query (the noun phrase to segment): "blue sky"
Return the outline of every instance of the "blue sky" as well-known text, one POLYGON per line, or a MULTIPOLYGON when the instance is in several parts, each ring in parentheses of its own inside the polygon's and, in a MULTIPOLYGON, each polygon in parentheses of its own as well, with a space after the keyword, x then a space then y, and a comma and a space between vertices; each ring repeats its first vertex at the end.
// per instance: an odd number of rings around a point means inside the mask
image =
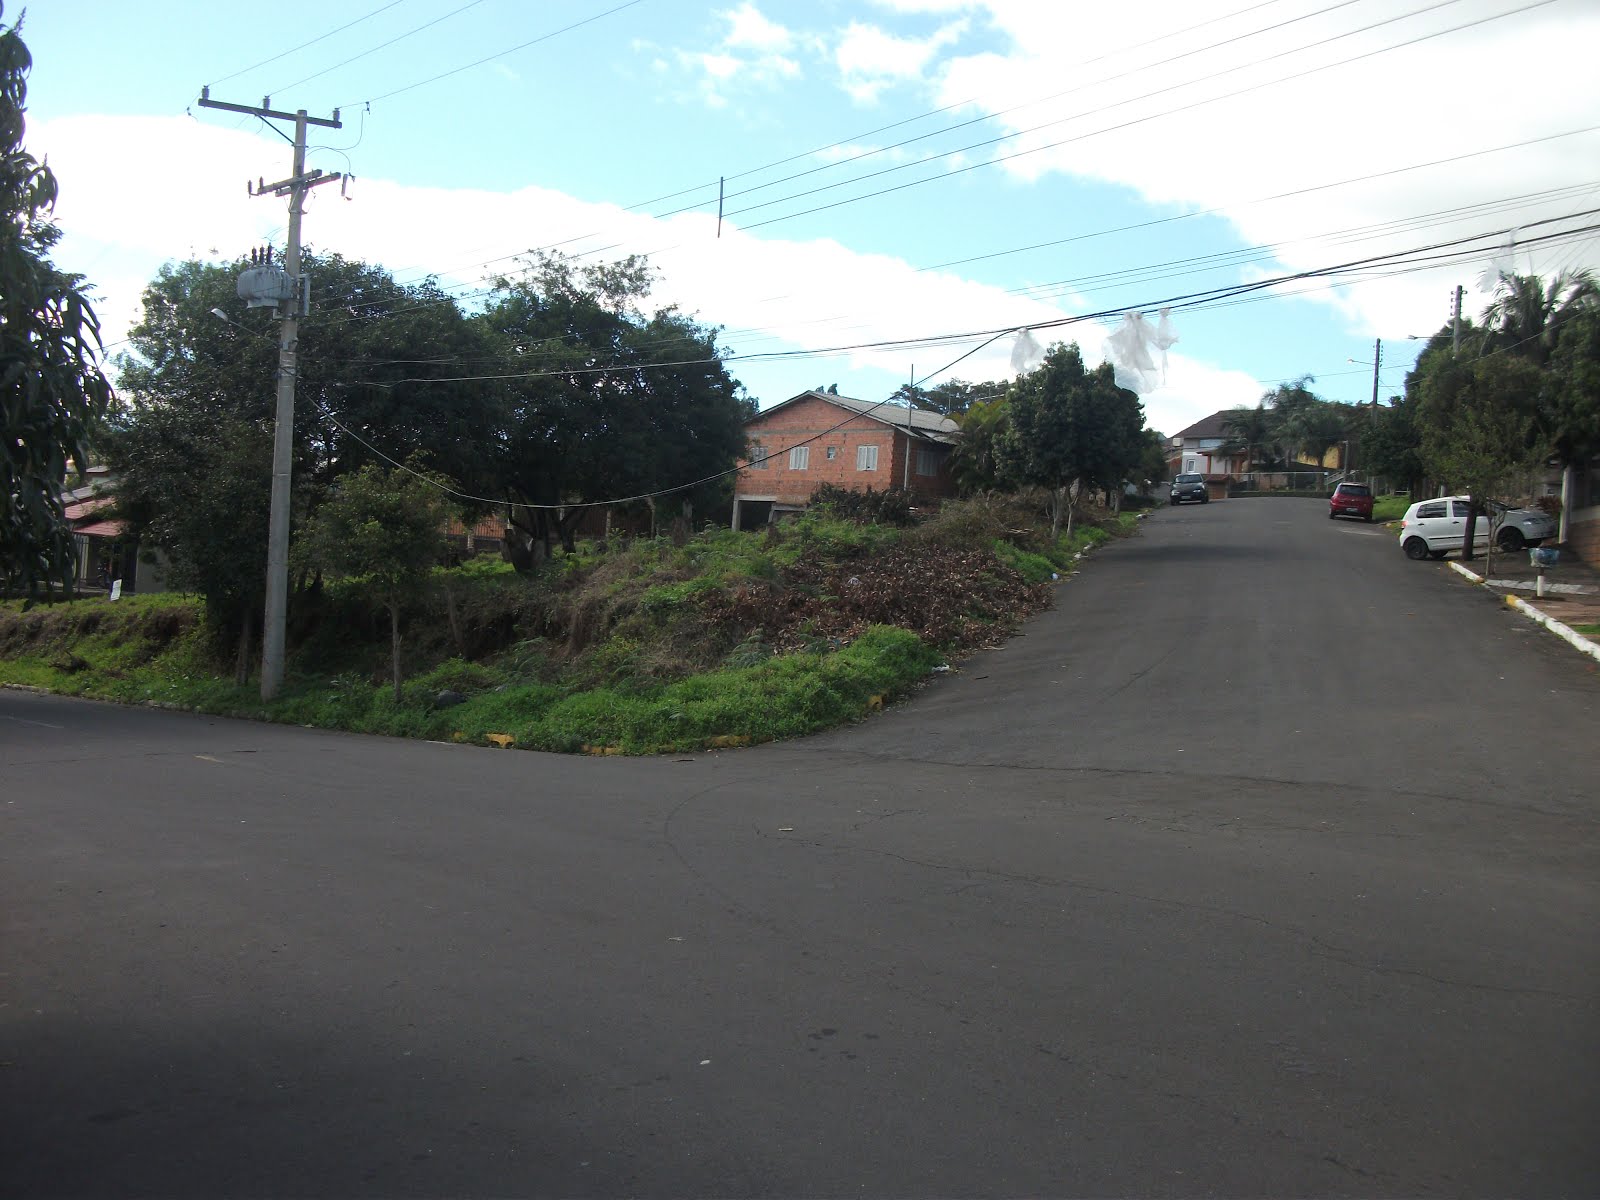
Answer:
POLYGON ((48 0, 28 6, 23 33, 33 52, 28 147, 48 156, 62 183, 60 263, 94 283, 109 342, 124 337, 143 286, 165 260, 235 256, 265 238, 283 238, 283 202, 247 196, 244 181, 288 174, 288 145, 254 119, 197 107, 202 84, 218 99, 326 114, 339 105, 345 128, 318 133, 312 165, 355 174, 347 193, 315 192, 304 225, 308 243, 383 264, 404 281, 434 272, 470 305, 488 275, 516 268, 516 254, 553 244, 591 259, 648 251, 660 272, 655 297, 725 328, 732 372, 767 406, 818 383, 877 400, 910 377, 986 379, 1009 375, 1012 338, 1003 337, 943 374, 935 373, 983 340, 965 335, 1111 313, 1035 336, 1078 341, 1093 361, 1125 309, 1155 314, 1155 301, 1470 238, 1433 265, 1403 257, 1354 275, 1274 285, 1250 296, 1172 314, 1178 340, 1142 395, 1150 425, 1168 432, 1306 373, 1329 399, 1370 399, 1373 338, 1384 339, 1383 396, 1398 392, 1418 342, 1447 320, 1452 287, 1466 285, 1469 313, 1486 303, 1477 279, 1510 235, 1519 272, 1598 265, 1600 202, 1600 98, 1568 50, 1600 45, 1600 7, 1584 0, 1241 0, 1095 5, 1037 0, 828 0, 707 4, 676 0, 351 0, 341 3, 48 0), (722 236, 716 236, 717 178, 728 178, 722 236))

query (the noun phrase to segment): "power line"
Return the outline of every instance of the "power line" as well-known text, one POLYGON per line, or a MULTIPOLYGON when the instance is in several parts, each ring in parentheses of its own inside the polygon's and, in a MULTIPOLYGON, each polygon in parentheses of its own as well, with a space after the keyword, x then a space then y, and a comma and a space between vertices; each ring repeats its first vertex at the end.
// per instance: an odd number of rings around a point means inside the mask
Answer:
MULTIPOLYGON (((322 413, 331 423, 392 466, 422 478, 441 491, 468 502, 546 511, 638 502, 685 491, 741 472, 739 465, 687 483, 633 496, 565 504, 538 504, 475 496, 438 483, 378 449, 323 408, 322 413)), ((1272 288, 1290 280, 1323 277, 1368 264, 1441 249, 1450 249, 1498 236, 1504 231, 1492 231, 1469 237, 1370 258, 1228 288, 1145 302, 1141 307, 1151 309, 1159 307, 1198 310, 1212 305, 1204 298, 1221 299, 1225 294, 1237 296, 1272 288)), ((944 366, 911 381, 913 388, 947 371, 1000 338, 1020 331, 1016 327, 959 335, 946 335, 922 340, 921 345, 973 337, 983 339, 944 366)), ((806 445, 824 438, 858 418, 892 402, 892 396, 851 415, 830 428, 794 444, 806 445)), ((1055 328, 1116 315, 1122 309, 1083 314, 1027 329, 1055 328)), ((1600 224, 1527 239, 1526 245, 1538 245, 1554 239, 1575 236, 1600 230, 1600 224)), ((1600 213, 1600 208, 1536 223, 1540 225, 1600 213)), ((1475 252, 1455 249, 1452 254, 1429 256, 1433 259, 1457 257, 1475 252)), ((451 380, 426 380, 422 382, 443 382, 451 380)))
MULTIPOLYGON (((655 363, 634 363, 565 369, 451 376, 407 377, 386 381, 367 381, 383 387, 409 383, 488 382, 601 374, 718 362, 791 359, 836 354, 926 347, 984 337, 996 337, 1025 328, 1034 330, 1051 329, 1119 315, 1132 308, 1153 309, 1164 307, 1175 310, 1193 308, 1301 280, 1355 273, 1362 269, 1408 259, 1415 262, 1433 262, 1483 253, 1481 246, 1472 250, 1457 249, 1505 236, 1506 230, 1497 229, 1413 248, 1360 258, 1326 267, 1285 274, 1257 281, 1206 289, 1051 320, 982 330, 873 341, 806 351, 779 351, 655 363), (1433 255, 1438 250, 1450 250, 1454 253, 1433 255)), ((1589 209, 1522 225, 1523 230, 1599 214, 1600 209, 1589 209)), ((1599 226, 1524 239, 1523 245, 1535 245, 1554 237, 1567 237, 1599 226)))
POLYGON ((383 5, 367 14, 297 46, 213 81, 206 86, 213 87, 243 75, 305 49, 397 6, 406 0, 391 0, 391 2, 383 5))
MULTIPOLYGON (((1024 108, 1064 96, 1091 86, 1097 86, 1159 66, 1165 65, 1183 58, 1190 57, 1196 54, 1207 52, 1232 43, 1286 26, 1308 18, 1324 14, 1357 2, 1357 0, 1339 0, 1339 2, 1323 9, 1270 26, 1233 37, 1196 50, 1186 52, 1168 59, 1142 66, 1109 78, 1097 81, 1093 84, 1085 85, 1020 105, 966 121, 939 131, 908 140, 889 147, 879 148, 866 154, 860 155, 853 159, 845 160, 846 163, 888 151, 924 138, 935 136, 989 120, 995 117, 1024 108)), ((1350 36, 1357 33, 1364 32, 1395 21, 1402 20, 1408 17, 1425 13, 1434 9, 1460 2, 1460 0, 1439 0, 1439 2, 1427 7, 1399 17, 1392 18, 1343 34, 1282 52, 1248 65, 1258 65, 1289 54, 1298 53, 1305 50, 1350 36)), ((1087 113, 1077 114, 1072 117, 1064 118, 1025 130, 1020 131, 1016 134, 1010 134, 984 142, 978 143, 973 146, 964 147, 959 150, 947 152, 912 164, 902 164, 889 170, 894 171, 906 169, 910 166, 920 165, 924 162, 934 161, 942 157, 947 157, 951 154, 962 153, 966 150, 988 145, 1007 140, 1012 137, 1039 129, 1062 123, 1068 120, 1073 120, 1083 116, 1092 115, 1097 112, 1103 112, 1121 105, 1134 102, 1133 99, 1102 107, 1101 109, 1091 110, 1087 113)), ((884 174, 889 172, 887 171, 873 173, 863 176, 858 176, 853 179, 829 185, 825 188, 815 189, 755 205, 738 210, 736 212, 748 212, 761 207, 765 207, 771 204, 782 203, 800 196, 812 194, 817 191, 826 190, 834 187, 845 186, 884 174)), ((1188 32, 1237 16, 1250 12, 1277 2, 1277 0, 1266 0, 1266 3, 1253 5, 1222 17, 1216 18, 1211 21, 1203 22, 1152 40, 1143 45, 1151 45, 1170 37, 1177 36, 1181 33, 1188 32)), ((768 187, 775 186, 784 182, 820 171, 844 164, 838 163, 832 163, 812 170, 765 183, 744 191, 734 193, 734 195, 742 195, 768 187)), ((963 101, 956 105, 951 105, 917 117, 909 118, 905 121, 894 123, 872 132, 878 132, 917 120, 923 119, 927 116, 936 115, 953 107, 960 107, 973 101, 963 101)), ((751 169, 729 178, 738 178, 769 169, 773 166, 787 163, 808 155, 796 155, 765 166, 751 169)), ((1199 83, 1231 73, 1231 71, 1222 71, 1209 76, 1204 76, 1199 79, 1190 81, 1186 84, 1173 85, 1177 87, 1189 86, 1195 83, 1199 83)), ((653 214, 659 219, 664 219, 684 212, 695 211, 697 206, 677 209, 663 214, 653 214)), ((587 237, 594 236, 593 232, 569 238, 562 242, 554 243, 544 248, 551 248, 587 237)), ((365 103, 371 103, 379 99, 383 99, 416 86, 421 86, 421 83, 411 85, 380 97, 376 97, 365 103)), ((819 153, 825 150, 848 144, 848 140, 833 143, 829 146, 823 147, 818 150, 807 152, 807 154, 819 153)), ((640 208, 646 207, 658 201, 647 201, 627 207, 624 211, 634 211, 640 208)), ((1138 97, 1134 99, 1143 99, 1162 94, 1163 92, 1173 90, 1173 88, 1167 88, 1150 93, 1143 97, 1138 97)), ((698 187, 674 193, 657 199, 669 199, 687 192, 698 190, 698 187)), ((1087 65, 1112 55, 1108 54, 1086 60, 1081 65, 1087 65)), ((487 260, 483 265, 515 256, 514 254, 504 255, 501 259, 487 260)), ((490 56, 468 66, 475 66, 487 61, 496 56, 490 56)), ((631 3, 637 3, 641 0, 630 0, 630 4, 621 5, 620 8, 629 7, 631 3)), ((594 20, 601 16, 609 15, 609 11, 588 19, 594 20)), ((443 78, 444 74, 421 82, 431 82, 435 79, 443 78)), ((871 136, 869 133, 856 136, 871 136)), ((613 13, 621 9, 608 10, 613 13)), ((457 68, 459 72, 468 68, 457 68)), ((446 72, 445 74, 452 74, 456 72, 446 72)), ((1545 2, 1553 2, 1553 0, 1545 0, 1545 2)), ((577 26, 570 26, 567 28, 574 28, 577 26)), ((523 47, 517 47, 513 49, 520 49, 523 47)), ((587 22, 578 22, 582 24, 587 22)), ((528 45, 533 43, 524 43, 528 45)))
MULTIPOLYGON (((427 29, 437 25, 484 2, 484 0, 468 0, 468 2, 453 10, 380 44, 326 68, 274 90, 278 94, 321 77, 352 63, 376 53, 427 29)), ((352 105, 339 105, 340 109, 352 105)))
POLYGON ((1224 212, 1229 208, 1243 208, 1407 173, 1546 142, 1600 131, 1600 124, 1539 137, 1345 179, 1301 188, 1240 202, 1235 205, 1220 206, 1054 240, 937 263, 918 270, 927 271, 962 265, 1076 242, 1224 212))
MULTIPOLYGON (((1335 4, 1258 29, 1191 50, 1151 63, 1144 64, 1105 78, 1091 81, 1042 98, 984 114, 945 128, 916 136, 884 147, 875 147, 845 159, 831 162, 738 191, 727 194, 723 199, 731 199, 759 191, 801 178, 843 166, 897 150, 909 145, 974 125, 983 123, 1027 108, 1046 103, 1096 87, 1100 87, 1159 67, 1171 65, 1173 63, 1274 31, 1299 22, 1317 17, 1360 2, 1360 0, 1337 0, 1335 4)), ((992 144, 1015 136, 1045 128, 1116 107, 1163 93, 1159 91, 1133 100, 1123 101, 1098 109, 1049 122, 968 147, 964 147, 962 151, 954 151, 948 153, 959 153, 965 150, 992 144)), ((1247 65, 1254 66, 1288 54, 1298 53, 1353 34, 1341 34, 1336 37, 1312 43, 1265 59, 1261 59, 1247 65)), ((1188 84, 1174 85, 1181 87, 1215 78, 1222 74, 1232 73, 1231 69, 1192 81, 1188 84)), ((1441 0, 1431 7, 1437 8, 1460 2, 1460 0, 1441 0)), ((692 211, 698 206, 691 206, 660 215, 670 216, 687 211, 692 211)), ((1357 33, 1378 27, 1374 24, 1351 32, 1357 33)), ((757 205, 734 211, 739 212, 751 211, 757 205)), ((1391 23, 1384 20, 1377 25, 1391 23)), ((1423 9, 1418 12, 1432 11, 1430 9, 1423 9)), ((1391 21, 1405 18, 1392 18, 1391 21)), ((918 161, 931 161, 925 158, 918 161)))
MULTIPOLYGON (((732 181, 853 144, 862 139, 977 103, 977 97, 971 97, 837 140, 831 143, 725 176, 722 181, 709 181, 628 206, 622 211, 632 211, 695 192, 718 186, 719 182, 732 181)), ((1140 49, 1277 4, 1283 0, 1263 0, 1244 8, 1134 44, 1118 48, 1068 66, 1067 70, 1090 65, 1108 58, 1140 49)))
MULTIPOLYGON (((1186 112, 1273 86, 1313 75, 1511 16, 1519 15, 1554 3, 1558 0, 1535 0, 1519 8, 1468 22, 1334 62, 1325 64, 1200 100, 1175 108, 1144 116, 1037 147, 1001 156, 920 179, 742 226, 745 232, 933 182, 950 179, 977 169, 993 166, 1176 114, 1186 112)), ((836 184, 768 202, 739 211, 747 211, 841 186, 836 184)), ((994 144, 992 140, 944 153, 908 166, 916 166, 974 148, 994 144)), ((903 165, 856 178, 844 184, 857 183, 907 168, 903 165)), ((1458 0, 1443 0, 1445 4, 1458 0)))
POLYGON ((611 8, 509 48, 498 51, 475 61, 367 99, 364 103, 376 103, 455 75, 503 56, 515 53, 534 45, 589 24, 644 2, 644 0, 625 0, 625 2, 611 8))
MULTIPOLYGON (((1047 301, 1069 291, 1088 295, 1112 286, 1151 282, 1223 268, 1244 266, 1273 259, 1273 253, 1288 242, 1238 248, 1209 255, 1194 256, 1011 289, 1010 293, 1047 301), (1083 284, 1098 284, 1085 289, 1083 284)), ((1591 182, 1491 200, 1377 223, 1334 230, 1297 239, 1301 242, 1349 243, 1444 224, 1470 216, 1482 216, 1590 192, 1596 185, 1591 182)), ((755 334, 781 338, 781 333, 768 333, 759 326, 732 330, 718 328, 715 332, 728 340, 745 339, 755 334)), ((508 362, 505 354, 425 360, 434 363, 508 362)), ((662 345, 695 340, 689 335, 647 344, 662 345)), ((845 314, 808 322, 813 324, 848 319, 845 314)), ((561 339, 540 339, 529 346, 557 344, 561 339)), ((386 365, 414 360, 390 360, 369 360, 386 365)), ((385 301, 364 302, 376 305, 385 301)), ((388 315, 375 313, 374 318, 388 315)))
MULTIPOLYGON (((1237 207, 1251 207, 1431 168, 1600 131, 1600 124, 1522 140, 1442 158, 1290 190, 1241 202, 1237 207)), ((1229 205, 1153 219, 954 260, 949 260, 916 269, 924 272, 1131 232, 1219 213, 1236 206, 1229 205)), ((481 262, 429 273, 428 278, 486 266, 526 253, 535 253, 580 240, 574 237, 547 246, 518 251, 481 262)), ((440 288, 446 294, 457 293, 464 299, 491 294, 494 288, 480 288, 471 283, 440 288)), ((391 301, 387 296, 359 302, 354 308, 379 307, 391 301)), ((396 281, 392 289, 395 295, 403 295, 406 284, 396 281)))

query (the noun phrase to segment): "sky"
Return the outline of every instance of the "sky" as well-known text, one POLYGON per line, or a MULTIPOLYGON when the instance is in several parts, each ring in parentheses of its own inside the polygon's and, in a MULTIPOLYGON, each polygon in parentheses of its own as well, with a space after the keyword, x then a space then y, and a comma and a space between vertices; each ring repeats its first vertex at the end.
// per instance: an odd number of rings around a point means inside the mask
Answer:
POLYGON ((217 100, 341 118, 341 129, 314 129, 308 165, 354 177, 310 194, 302 234, 307 245, 384 265, 403 284, 434 275, 468 307, 536 250, 557 248, 587 263, 646 252, 657 273, 651 306, 672 305, 721 330, 730 371, 764 407, 819 385, 878 401, 906 382, 1008 379, 1020 328, 1040 344, 1075 340, 1094 363, 1135 312, 1151 330, 1167 305, 1175 344, 1152 353, 1139 387, 1148 425, 1167 433, 1307 375, 1324 399, 1363 403, 1373 396, 1374 343, 1381 340, 1380 397, 1398 394, 1424 338, 1446 324, 1458 284, 1469 316, 1483 309, 1496 270, 1543 274, 1600 265, 1600 92, 1580 68, 1600 45, 1600 5, 1590 0, 1150 0, 1131 5, 1052 0, 344 0, 247 5, 235 0, 7 0, 33 55, 26 148, 47 159, 60 180, 58 265, 88 277, 110 353, 123 350, 145 286, 167 261, 228 260, 285 237, 285 200, 249 196, 245 183, 290 175, 287 138, 257 118, 198 106, 202 86, 217 100))

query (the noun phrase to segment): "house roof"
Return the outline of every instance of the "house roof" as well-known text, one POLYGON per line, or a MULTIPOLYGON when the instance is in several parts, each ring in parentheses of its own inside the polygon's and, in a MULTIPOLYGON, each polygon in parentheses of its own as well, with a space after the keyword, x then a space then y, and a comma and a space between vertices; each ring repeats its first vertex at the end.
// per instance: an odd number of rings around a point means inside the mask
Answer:
POLYGON ((101 494, 79 499, 75 497, 66 504, 64 512, 65 517, 70 523, 83 520, 112 506, 115 498, 110 495, 101 494))
POLYGON ((811 390, 800 394, 760 412, 746 424, 758 421, 788 406, 809 398, 822 400, 852 414, 868 417, 890 427, 909 431, 912 436, 941 443, 953 443, 961 437, 958 423, 937 413, 914 408, 909 411, 897 402, 870 402, 835 394, 811 390))
POLYGON ((1225 423, 1232 410, 1221 410, 1206 417, 1173 435, 1172 440, 1223 438, 1228 436, 1225 423))
POLYGON ((77 527, 73 532, 84 536, 107 537, 115 538, 123 536, 127 531, 126 526, 122 521, 113 519, 100 521, 77 527))

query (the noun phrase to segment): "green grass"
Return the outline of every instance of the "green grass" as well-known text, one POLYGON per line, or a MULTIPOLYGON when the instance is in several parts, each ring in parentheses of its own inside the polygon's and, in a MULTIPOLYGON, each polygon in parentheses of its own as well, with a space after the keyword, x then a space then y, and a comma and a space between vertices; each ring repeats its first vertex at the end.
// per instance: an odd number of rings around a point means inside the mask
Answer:
POLYGON ((552 751, 640 754, 762 742, 814 732, 858 718, 926 678, 941 656, 908 631, 878 625, 837 651, 773 656, 747 666, 714 671, 665 685, 643 686, 624 672, 618 683, 580 690, 544 683, 510 682, 503 671, 453 659, 407 681, 397 704, 390 684, 343 676, 320 679, 290 678, 275 701, 262 703, 254 685, 242 689, 216 676, 203 651, 203 631, 198 625, 186 636, 163 646, 135 634, 117 642, 95 635, 74 640, 70 653, 53 648, 0 660, 0 682, 40 687, 54 692, 132 703, 158 703, 210 713, 363 733, 489 743, 492 735, 509 736, 517 747, 552 751), (446 689, 466 695, 463 703, 439 708, 434 699, 446 689))
POLYGON ((1577 633, 1588 638, 1600 638, 1600 624, 1578 624, 1570 627, 1577 633))
MULTIPOLYGON (((811 513, 768 534, 709 531, 677 546, 667 537, 583 543, 579 555, 559 557, 531 576, 487 556, 435 572, 432 593, 408 609, 402 631, 406 678, 397 701, 389 679, 388 616, 359 580, 339 581, 300 596, 292 612, 291 654, 283 690, 270 704, 260 700, 257 681, 233 685, 234 649, 208 626, 200 600, 172 594, 130 596, 114 603, 98 597, 25 608, 21 601, 0 602, 0 681, 66 694, 366 733, 490 743, 553 751, 632 754, 712 748, 794 737, 858 719, 911 688, 962 645, 929 645, 908 629, 879 624, 805 637, 806 627, 773 625, 768 599, 810 586, 785 573, 796 564, 833 564, 846 575, 893 547, 892 561, 916 564, 920 549, 988 549, 1031 584, 1069 573, 1084 550, 1137 526, 1135 513, 1051 539, 1036 500, 1003 495, 946 505, 932 520, 901 530, 811 513)), ((912 570, 906 580, 937 604, 941 586, 912 570)), ((1003 624, 1006 612, 999 608, 984 621, 1003 624)))
POLYGON ((1373 518, 1375 522, 1387 522, 1399 520, 1405 513, 1412 502, 1408 495, 1389 495, 1377 497, 1374 503, 1373 518))

